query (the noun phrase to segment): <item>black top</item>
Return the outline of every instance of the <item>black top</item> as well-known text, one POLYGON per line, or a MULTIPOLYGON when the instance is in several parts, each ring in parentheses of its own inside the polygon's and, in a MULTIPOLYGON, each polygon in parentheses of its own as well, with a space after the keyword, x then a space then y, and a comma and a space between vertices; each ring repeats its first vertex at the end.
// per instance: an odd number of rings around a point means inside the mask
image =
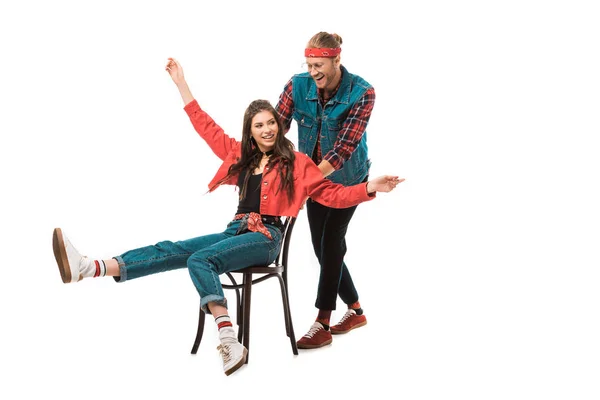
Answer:
MULTIPOLYGON (((248 182, 248 186, 246 190, 246 197, 240 200, 238 205, 237 214, 244 214, 252 212, 260 213, 260 198, 261 190, 260 186, 262 181, 262 174, 252 174, 248 182)), ((238 188, 241 190, 247 171, 243 171, 239 174, 238 183, 238 188)))

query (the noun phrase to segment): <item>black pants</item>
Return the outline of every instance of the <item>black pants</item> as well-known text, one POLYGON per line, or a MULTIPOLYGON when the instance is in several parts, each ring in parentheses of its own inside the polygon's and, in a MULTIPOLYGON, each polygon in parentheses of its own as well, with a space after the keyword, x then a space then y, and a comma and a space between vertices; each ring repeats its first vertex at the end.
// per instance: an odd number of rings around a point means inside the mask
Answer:
POLYGON ((338 293, 344 303, 349 304, 358 301, 358 295, 347 267, 343 261, 347 249, 345 238, 347 228, 357 206, 343 209, 330 208, 309 199, 307 203, 307 211, 313 246, 316 255, 320 264, 320 275, 315 306, 322 310, 335 310, 338 293))

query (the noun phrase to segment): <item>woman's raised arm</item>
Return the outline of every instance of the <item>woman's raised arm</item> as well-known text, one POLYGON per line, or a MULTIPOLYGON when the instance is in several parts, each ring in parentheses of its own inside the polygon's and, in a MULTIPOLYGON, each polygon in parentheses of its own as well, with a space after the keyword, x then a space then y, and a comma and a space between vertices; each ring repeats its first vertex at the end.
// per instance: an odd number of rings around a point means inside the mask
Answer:
POLYGON ((184 109, 188 115, 197 133, 202 137, 217 156, 223 160, 239 146, 239 142, 225 134, 221 127, 205 112, 201 109, 198 103, 194 98, 188 86, 184 76, 183 69, 178 61, 173 58, 169 58, 165 68, 176 85, 185 104, 184 109))
POLYGON ((165 68, 169 73, 172 79, 176 85, 179 91, 185 106, 195 99, 194 98, 191 92, 185 79, 183 69, 180 64, 176 59, 172 58, 168 58, 168 62, 165 68))

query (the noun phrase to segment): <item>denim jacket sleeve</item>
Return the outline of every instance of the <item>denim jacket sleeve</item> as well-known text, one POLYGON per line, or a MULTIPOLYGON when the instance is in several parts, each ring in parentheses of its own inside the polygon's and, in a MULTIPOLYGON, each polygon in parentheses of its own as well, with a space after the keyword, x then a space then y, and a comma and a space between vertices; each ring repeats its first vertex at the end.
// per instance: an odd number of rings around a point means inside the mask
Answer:
POLYGON ((184 107, 184 109, 188 115, 197 133, 204 139, 211 149, 221 160, 225 160, 227 156, 238 148, 241 143, 225 134, 223 130, 207 113, 202 110, 196 100, 193 100, 184 107))

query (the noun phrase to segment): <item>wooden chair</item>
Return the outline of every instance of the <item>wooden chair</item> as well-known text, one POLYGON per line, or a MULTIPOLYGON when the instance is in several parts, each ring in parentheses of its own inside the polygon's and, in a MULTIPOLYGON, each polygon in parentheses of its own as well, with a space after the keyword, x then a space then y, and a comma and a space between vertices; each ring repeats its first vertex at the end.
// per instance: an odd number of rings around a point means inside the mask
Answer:
MULTIPOLYGON (((270 278, 276 277, 280 284, 286 331, 291 343, 293 354, 297 356, 298 352, 290 311, 287 278, 288 258, 291 235, 296 218, 292 217, 287 217, 283 226, 283 230, 282 245, 279 253, 274 263, 266 266, 254 266, 226 273, 232 284, 222 284, 224 289, 234 289, 236 293, 237 309, 238 340, 245 346, 248 351, 248 355, 246 361, 248 364, 250 349, 249 343, 250 335, 250 313, 252 286, 270 278), (242 274, 242 283, 237 283, 232 274, 242 274)), ((204 328, 205 316, 204 310, 200 309, 198 326, 196 338, 192 347, 191 354, 196 354, 202 338, 204 328)))

